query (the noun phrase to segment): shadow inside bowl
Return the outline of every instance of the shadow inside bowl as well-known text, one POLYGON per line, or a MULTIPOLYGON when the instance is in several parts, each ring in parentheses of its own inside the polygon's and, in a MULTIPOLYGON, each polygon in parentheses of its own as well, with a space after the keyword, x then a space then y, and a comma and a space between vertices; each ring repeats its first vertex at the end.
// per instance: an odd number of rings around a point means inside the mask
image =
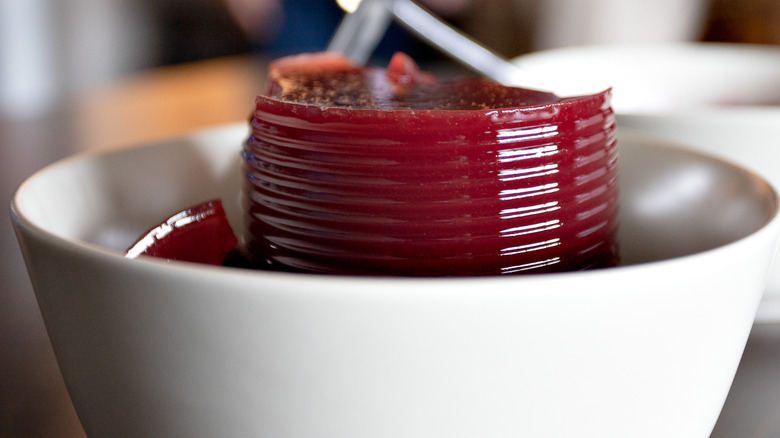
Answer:
POLYGON ((624 134, 620 140, 621 216, 620 240, 622 264, 634 264, 678 257, 712 249, 747 236, 765 224, 774 216, 777 205, 774 191, 770 185, 756 175, 713 157, 691 153, 675 147, 658 144, 648 147, 648 140, 643 140, 636 133, 624 134))

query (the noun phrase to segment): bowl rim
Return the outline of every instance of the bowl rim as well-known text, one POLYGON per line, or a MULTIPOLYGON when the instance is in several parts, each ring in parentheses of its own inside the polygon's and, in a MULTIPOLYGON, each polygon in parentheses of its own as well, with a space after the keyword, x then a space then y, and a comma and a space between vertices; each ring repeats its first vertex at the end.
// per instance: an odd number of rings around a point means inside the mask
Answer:
POLYGON ((319 282, 338 282, 377 283, 377 279, 395 282, 424 282, 451 283, 495 281, 529 281, 533 279, 554 277, 559 278, 602 276, 606 273, 617 272, 628 274, 654 267, 695 261, 703 257, 711 257, 738 245, 749 245, 751 240, 764 239, 766 234, 777 236, 780 225, 780 194, 765 178, 753 171, 713 154, 690 149, 673 142, 655 138, 642 132, 627 128, 619 128, 618 141, 622 138, 634 141, 650 141, 653 147, 669 149, 727 166, 759 182, 771 191, 772 211, 761 226, 741 237, 715 247, 688 254, 650 261, 591 270, 550 273, 531 273, 520 275, 459 277, 420 277, 341 275, 268 271, 209 265, 150 257, 126 258, 121 251, 93 243, 64 237, 42 227, 24 213, 22 201, 26 188, 42 175, 76 162, 81 162, 130 151, 146 150, 177 142, 194 140, 205 136, 233 131, 240 132, 238 127, 245 128, 244 122, 205 129, 161 141, 115 149, 81 151, 54 162, 33 173, 18 186, 12 195, 9 210, 20 246, 22 239, 21 232, 28 233, 52 246, 85 258, 100 258, 109 263, 134 263, 142 270, 152 272, 172 270, 186 275, 242 276, 257 281, 263 279, 312 278, 319 282))

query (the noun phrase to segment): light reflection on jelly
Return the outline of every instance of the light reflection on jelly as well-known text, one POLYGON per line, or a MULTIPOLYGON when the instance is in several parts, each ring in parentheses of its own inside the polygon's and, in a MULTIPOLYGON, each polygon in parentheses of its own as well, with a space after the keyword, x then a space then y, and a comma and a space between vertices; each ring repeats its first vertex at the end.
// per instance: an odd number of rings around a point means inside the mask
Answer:
POLYGON ((515 128, 501 129, 497 131, 497 142, 500 144, 508 144, 520 142, 525 142, 533 140, 544 139, 552 137, 558 134, 558 126, 552 125, 540 126, 528 128, 515 128))
POLYGON ((502 269, 502 274, 514 274, 531 271, 537 271, 542 269, 551 267, 561 263, 561 257, 554 257, 548 259, 540 260, 524 264, 504 267, 502 269))
POLYGON ((520 160, 548 157, 558 153, 558 146, 555 144, 549 144, 535 147, 525 147, 514 149, 503 149, 499 151, 498 156, 499 162, 504 163, 520 160))
POLYGON ((561 238, 555 238, 549 240, 537 242, 533 242, 528 244, 512 247, 505 248, 501 250, 501 254, 504 256, 514 255, 540 250, 551 248, 557 246, 561 244, 561 238))
POLYGON ((520 168, 501 170, 499 173, 499 179, 502 181, 511 181, 530 178, 538 177, 547 175, 551 175, 558 172, 558 163, 550 163, 552 164, 547 164, 530 168, 520 168))
POLYGON ((503 230, 501 232, 501 237, 513 237, 522 236, 530 234, 553 230, 559 228, 562 224, 558 218, 544 222, 538 222, 503 230))
POLYGON ((560 203, 556 201, 528 206, 522 206, 501 210, 499 214, 502 219, 511 219, 538 214, 549 213, 561 208, 560 203))
POLYGON ((550 183, 537 186, 507 189, 501 191, 498 195, 502 201, 507 201, 527 198, 530 197, 545 195, 554 193, 559 190, 559 183, 550 183))

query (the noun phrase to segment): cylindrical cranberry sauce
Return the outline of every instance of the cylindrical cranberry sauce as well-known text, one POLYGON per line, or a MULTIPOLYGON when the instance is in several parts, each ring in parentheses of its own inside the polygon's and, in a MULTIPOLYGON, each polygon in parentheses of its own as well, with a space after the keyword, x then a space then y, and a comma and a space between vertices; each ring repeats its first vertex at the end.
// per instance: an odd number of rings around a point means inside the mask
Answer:
MULTIPOLYGON (((322 273, 430 276, 488 275, 579 270, 616 264, 617 196, 617 159, 614 119, 608 91, 590 96, 566 99, 548 99, 549 95, 516 89, 518 99, 543 101, 534 105, 499 109, 373 109, 326 106, 259 96, 244 153, 246 230, 246 249, 255 265, 322 273)), ((477 87, 473 93, 507 88, 488 86, 485 81, 467 81, 453 86, 460 90, 477 87)))

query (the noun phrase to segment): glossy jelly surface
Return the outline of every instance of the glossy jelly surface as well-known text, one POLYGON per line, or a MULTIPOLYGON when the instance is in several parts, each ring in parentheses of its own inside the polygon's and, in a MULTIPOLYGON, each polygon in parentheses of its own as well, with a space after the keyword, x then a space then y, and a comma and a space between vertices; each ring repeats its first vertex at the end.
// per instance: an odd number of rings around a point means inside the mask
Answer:
MULTIPOLYGON (((324 273, 429 276, 489 275, 577 270, 614 265, 617 257, 617 157, 614 119, 608 91, 589 96, 560 99, 546 93, 502 87, 484 80, 467 80, 439 85, 423 76, 424 87, 416 88, 415 78, 400 91, 407 96, 422 90, 428 100, 422 110, 413 105, 368 107, 298 101, 282 97, 279 82, 270 84, 271 96, 258 96, 244 155, 246 230, 246 247, 255 265, 324 273), (467 101, 467 107, 452 109, 456 103, 467 101), (494 101, 496 92, 509 98, 494 101)), ((403 101, 407 97, 398 95, 382 101, 403 101)), ((398 88, 388 71, 388 86, 398 88)), ((329 77, 327 68, 312 75, 329 77)))
POLYGON ((126 252, 126 258, 136 258, 140 256, 152 256, 166 259, 216 265, 223 265, 227 257, 235 248, 238 241, 227 219, 221 200, 215 199, 188 208, 173 215, 149 230, 134 243, 126 252))

